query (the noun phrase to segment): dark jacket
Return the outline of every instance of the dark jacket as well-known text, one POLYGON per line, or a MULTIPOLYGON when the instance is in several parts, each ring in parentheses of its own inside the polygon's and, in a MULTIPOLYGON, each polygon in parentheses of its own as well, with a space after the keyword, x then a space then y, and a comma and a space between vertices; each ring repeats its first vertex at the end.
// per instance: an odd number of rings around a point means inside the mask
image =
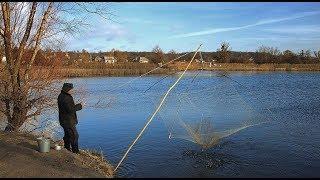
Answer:
POLYGON ((76 112, 82 109, 82 105, 80 104, 75 104, 72 96, 69 94, 63 91, 62 90, 58 97, 59 118, 59 122, 62 127, 72 127, 78 124, 78 122, 76 112))

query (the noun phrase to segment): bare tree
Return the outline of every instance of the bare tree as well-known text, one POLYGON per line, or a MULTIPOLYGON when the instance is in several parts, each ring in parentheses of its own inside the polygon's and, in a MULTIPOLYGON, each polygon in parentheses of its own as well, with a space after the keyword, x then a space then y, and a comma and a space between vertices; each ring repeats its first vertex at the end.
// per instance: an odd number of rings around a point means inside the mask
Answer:
POLYGON ((229 63, 230 61, 231 53, 231 49, 230 44, 226 42, 222 42, 221 45, 220 49, 216 50, 218 51, 218 55, 219 57, 222 61, 223 62, 229 63))
POLYGON ((299 53, 299 59, 300 63, 308 63, 312 62, 313 58, 312 59, 312 54, 311 50, 301 50, 299 53))
POLYGON ((156 45, 153 49, 152 51, 153 55, 151 59, 154 63, 162 63, 160 62, 164 63, 165 61, 164 54, 163 50, 158 46, 160 45, 156 45))
POLYGON ((89 14, 99 15, 102 17, 110 17, 108 12, 104 8, 103 3, 82 3, 78 2, 74 3, 56 2, 1 2, 0 27, 0 40, 1 46, 4 50, 6 62, 1 68, 0 77, 0 111, 5 114, 8 124, 5 129, 7 131, 16 131, 31 117, 39 115, 42 110, 49 107, 56 106, 53 95, 56 90, 55 84, 60 77, 61 79, 61 74, 57 72, 59 68, 55 58, 50 58, 48 63, 40 66, 35 63, 37 56, 41 50, 49 47, 52 49, 59 49, 63 43, 66 36, 71 35, 80 31, 88 26, 85 20, 89 14))
POLYGON ((90 62, 90 56, 89 52, 88 52, 84 49, 83 49, 80 55, 80 57, 82 60, 83 64, 86 64, 90 62))
POLYGON ((277 60, 277 56, 281 55, 281 51, 277 48, 264 46, 260 46, 257 51, 259 54, 259 58, 258 56, 259 62, 266 63, 271 63, 276 61, 277 60))
POLYGON ((297 57, 295 53, 289 50, 285 50, 282 54, 282 61, 285 62, 290 63, 294 63, 296 61, 297 57))
POLYGON ((314 54, 318 61, 319 63, 320 61, 320 50, 318 51, 314 51, 314 54))
POLYGON ((123 52, 119 50, 115 50, 114 53, 114 57, 120 62, 126 62, 128 60, 128 56, 126 52, 123 52))
POLYGON ((167 55, 168 58, 166 58, 170 61, 176 58, 177 58, 178 54, 177 55, 176 51, 172 50, 170 50, 167 55))

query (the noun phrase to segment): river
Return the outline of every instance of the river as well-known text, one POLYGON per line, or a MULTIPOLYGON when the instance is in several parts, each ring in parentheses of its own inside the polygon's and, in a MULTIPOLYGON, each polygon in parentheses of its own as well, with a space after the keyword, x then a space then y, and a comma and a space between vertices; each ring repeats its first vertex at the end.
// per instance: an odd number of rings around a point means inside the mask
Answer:
MULTIPOLYGON (((271 109, 275 118, 271 122, 261 125, 248 128, 224 138, 215 146, 203 151, 200 146, 192 142, 177 138, 169 138, 168 130, 160 118, 155 118, 119 168, 117 176, 122 177, 320 177, 320 98, 319 93, 320 73, 312 72, 272 72, 254 73, 234 72, 228 74, 229 77, 247 87, 255 88, 255 92, 261 101, 265 101, 272 105, 271 109)), ((86 89, 86 94, 81 97, 86 99, 88 106, 78 112, 79 123, 77 127, 80 135, 79 142, 79 147, 101 150, 109 161, 115 166, 119 161, 130 144, 141 130, 145 123, 157 106, 162 96, 177 77, 177 75, 171 77, 157 76, 149 76, 140 78, 132 77, 108 77, 74 78, 68 80, 73 83, 75 88, 80 87, 86 89), (100 107, 94 106, 99 100, 108 106, 100 107)), ((75 95, 75 101, 79 101, 81 95, 75 95)), ((243 92, 242 96, 246 96, 246 92, 243 92)), ((250 106, 255 106, 254 101, 250 106)))

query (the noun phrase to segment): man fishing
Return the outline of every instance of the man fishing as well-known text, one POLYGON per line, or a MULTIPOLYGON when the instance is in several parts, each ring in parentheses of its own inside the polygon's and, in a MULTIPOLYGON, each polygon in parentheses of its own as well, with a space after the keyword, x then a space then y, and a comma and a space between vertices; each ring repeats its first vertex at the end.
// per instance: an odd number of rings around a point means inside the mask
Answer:
POLYGON ((79 153, 78 144, 78 140, 79 136, 77 131, 76 126, 78 123, 76 112, 77 111, 81 110, 85 104, 83 103, 75 104, 72 96, 73 92, 73 84, 71 83, 64 83, 61 92, 58 97, 59 118, 59 122, 62 127, 63 127, 64 131, 64 138, 63 136, 64 143, 64 147, 68 150, 73 152, 74 153, 79 153))

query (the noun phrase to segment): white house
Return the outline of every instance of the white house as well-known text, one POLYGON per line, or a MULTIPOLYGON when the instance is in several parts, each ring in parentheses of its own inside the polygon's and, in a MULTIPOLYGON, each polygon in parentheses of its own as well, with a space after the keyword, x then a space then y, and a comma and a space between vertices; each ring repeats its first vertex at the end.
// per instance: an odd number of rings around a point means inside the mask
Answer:
POLYGON ((149 59, 148 59, 145 57, 138 57, 139 63, 149 63, 149 59))
POLYGON ((6 63, 6 58, 7 57, 3 56, 1 61, 2 63, 6 63))
POLYGON ((195 62, 200 63, 204 63, 205 61, 204 60, 196 59, 195 58, 195 62))
POLYGON ((94 59, 95 62, 102 62, 103 60, 100 56, 96 56, 94 59))
POLYGON ((116 62, 117 62, 116 58, 115 58, 112 56, 104 56, 103 60, 104 60, 105 63, 112 64, 116 62))

